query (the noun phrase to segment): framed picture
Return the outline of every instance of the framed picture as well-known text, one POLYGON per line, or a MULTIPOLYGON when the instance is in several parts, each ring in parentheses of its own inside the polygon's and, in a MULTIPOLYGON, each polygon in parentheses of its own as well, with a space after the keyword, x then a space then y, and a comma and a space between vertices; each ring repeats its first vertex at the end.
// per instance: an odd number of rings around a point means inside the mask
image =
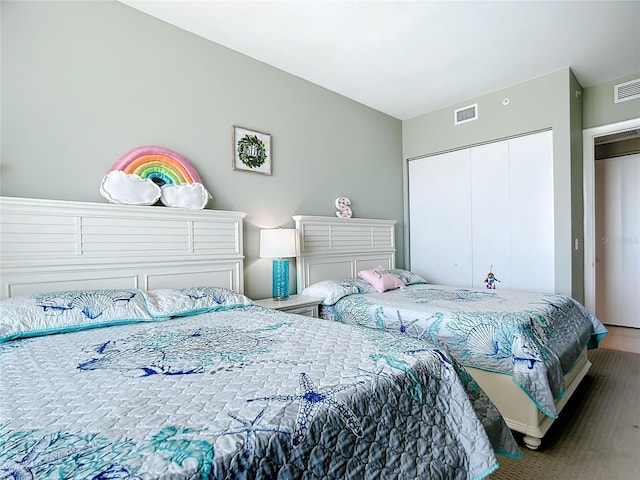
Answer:
POLYGON ((258 173, 266 175, 271 175, 272 168, 271 147, 271 136, 270 134, 237 126, 233 126, 233 169, 258 173))

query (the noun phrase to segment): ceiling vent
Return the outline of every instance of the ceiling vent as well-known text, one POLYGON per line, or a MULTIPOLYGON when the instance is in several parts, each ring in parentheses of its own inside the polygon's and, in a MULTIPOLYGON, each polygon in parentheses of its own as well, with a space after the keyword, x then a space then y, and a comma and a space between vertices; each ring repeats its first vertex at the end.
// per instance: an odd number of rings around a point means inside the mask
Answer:
POLYGON ((635 99, 640 98, 640 79, 636 79, 631 81, 619 84, 614 86, 614 103, 618 103, 635 99))
POLYGON ((464 123, 472 121, 477 120, 478 116, 478 107, 477 103, 472 105, 471 105, 458 109, 454 111, 454 125, 458 125, 464 123))

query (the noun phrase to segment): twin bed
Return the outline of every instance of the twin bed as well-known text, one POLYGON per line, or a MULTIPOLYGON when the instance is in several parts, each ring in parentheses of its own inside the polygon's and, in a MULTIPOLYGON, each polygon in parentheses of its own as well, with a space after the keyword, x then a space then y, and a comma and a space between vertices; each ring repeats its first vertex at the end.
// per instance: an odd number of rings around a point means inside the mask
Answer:
POLYGON ((358 219, 344 220, 325 217, 295 216, 294 220, 301 236, 297 279, 299 292, 322 300, 320 311, 323 318, 389 333, 399 338, 412 338, 437 344, 457 358, 497 406, 511 429, 522 433, 528 448, 536 449, 590 367, 586 350, 595 347, 606 332, 604 326, 579 303, 566 296, 509 291, 502 289, 470 289, 431 285, 413 272, 395 269, 394 221, 358 219), (358 278, 358 271, 374 276, 366 282, 358 278), (380 288, 372 289, 371 282, 380 288))
POLYGON ((453 356, 424 340, 309 318, 262 308, 243 295, 243 213, 203 210, 197 211, 10 198, 0 198, 2 262, 0 296, 0 478, 229 478, 430 478, 481 479, 498 468, 496 453, 517 457, 521 454, 498 410, 453 356))

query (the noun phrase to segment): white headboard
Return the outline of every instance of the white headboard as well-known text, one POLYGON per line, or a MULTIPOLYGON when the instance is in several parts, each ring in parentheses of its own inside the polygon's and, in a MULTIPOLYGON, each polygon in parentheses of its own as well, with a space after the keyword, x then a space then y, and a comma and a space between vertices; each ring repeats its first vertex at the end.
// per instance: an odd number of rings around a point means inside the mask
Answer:
POLYGON ((7 197, 0 197, 0 298, 60 290, 127 288, 152 289, 212 285, 243 292, 243 219, 246 213, 212 210, 192 210, 153 206, 133 206, 7 197))
POLYGON ((299 254, 296 258, 297 268, 297 287, 299 292, 311 284, 327 279, 356 277, 358 271, 382 265, 387 268, 395 268, 395 221, 389 220, 311 216, 293 216, 299 235, 299 254))

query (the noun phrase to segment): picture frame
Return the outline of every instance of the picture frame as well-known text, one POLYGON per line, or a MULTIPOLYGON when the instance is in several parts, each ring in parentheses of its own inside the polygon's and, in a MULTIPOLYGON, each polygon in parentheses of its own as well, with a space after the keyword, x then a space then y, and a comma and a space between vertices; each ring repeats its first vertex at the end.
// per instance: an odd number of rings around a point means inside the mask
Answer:
POLYGON ((232 165, 234 170, 245 171, 267 175, 271 175, 272 171, 271 140, 271 135, 267 133, 235 125, 233 127, 233 163, 232 165))

